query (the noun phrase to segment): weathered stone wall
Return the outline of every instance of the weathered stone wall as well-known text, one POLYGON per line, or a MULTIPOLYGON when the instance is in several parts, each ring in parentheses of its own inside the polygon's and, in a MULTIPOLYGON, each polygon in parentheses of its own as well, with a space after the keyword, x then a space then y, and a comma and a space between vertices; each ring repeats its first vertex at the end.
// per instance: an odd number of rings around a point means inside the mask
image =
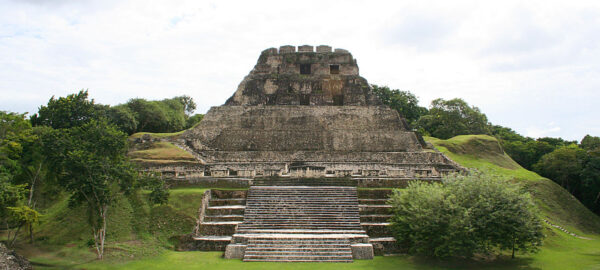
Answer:
POLYGON ((420 151, 421 147, 414 133, 405 129, 397 112, 385 106, 343 106, 339 107, 327 106, 222 106, 212 108, 205 116, 202 122, 193 130, 183 135, 190 146, 197 150, 243 151, 373 151, 393 152, 420 151))

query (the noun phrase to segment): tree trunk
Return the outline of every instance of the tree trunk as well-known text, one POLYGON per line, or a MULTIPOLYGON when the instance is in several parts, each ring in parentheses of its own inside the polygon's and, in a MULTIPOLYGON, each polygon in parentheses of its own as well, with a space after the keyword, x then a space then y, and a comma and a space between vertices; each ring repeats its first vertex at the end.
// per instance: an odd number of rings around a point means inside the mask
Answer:
POLYGON ((102 219, 102 224, 100 244, 100 248, 101 252, 100 255, 100 259, 104 258, 103 257, 104 247, 106 231, 106 216, 107 206, 105 205, 101 207, 103 210, 101 215, 102 219))
POLYGON ((29 229, 30 243, 32 244, 34 243, 33 228, 33 224, 29 224, 29 229))
POLYGON ((104 206, 99 206, 98 212, 102 221, 102 225, 98 226, 100 228, 93 228, 94 240, 94 242, 97 254, 98 259, 102 260, 103 258, 105 240, 106 232, 106 214, 108 206, 106 205, 102 205, 104 206))
POLYGON ((32 183, 30 189, 28 202, 28 206, 31 207, 32 203, 32 199, 33 197, 35 184, 40 173, 42 166, 42 162, 40 162, 38 167, 35 173, 32 178, 32 183))
POLYGON ((512 254, 511 258, 514 259, 515 257, 515 239, 513 236, 512 247, 512 254))
POLYGON ((13 237, 12 241, 9 236, 9 239, 8 237, 9 242, 8 243, 9 247, 13 247, 15 242, 16 242, 17 237, 20 230, 22 228, 23 224, 20 224, 17 228, 17 229, 14 234, 13 237))

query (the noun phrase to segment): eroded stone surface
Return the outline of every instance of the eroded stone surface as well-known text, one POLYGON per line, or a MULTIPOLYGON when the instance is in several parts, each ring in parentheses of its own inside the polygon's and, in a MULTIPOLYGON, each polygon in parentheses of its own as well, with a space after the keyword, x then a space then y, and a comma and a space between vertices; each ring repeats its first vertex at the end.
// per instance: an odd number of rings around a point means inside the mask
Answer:
POLYGON ((21 270, 28 270, 33 269, 29 261, 24 257, 17 254, 13 251, 6 248, 6 246, 2 243, 0 243, 0 269, 21 270))

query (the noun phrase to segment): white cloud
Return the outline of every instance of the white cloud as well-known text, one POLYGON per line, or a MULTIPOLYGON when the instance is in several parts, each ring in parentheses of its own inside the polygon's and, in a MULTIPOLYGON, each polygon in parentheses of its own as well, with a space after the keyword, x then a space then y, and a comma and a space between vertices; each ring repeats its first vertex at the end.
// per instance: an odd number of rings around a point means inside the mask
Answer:
POLYGON ((413 91, 426 106, 433 98, 461 97, 483 110, 494 123, 511 127, 524 134, 547 134, 578 140, 599 124, 600 80, 600 2, 584 1, 555 2, 551 1, 371 1, 311 1, 286 3, 279 1, 44 1, 0 1, 0 95, 0 109, 32 113, 53 95, 62 96, 86 87, 99 103, 118 104, 134 97, 156 99, 188 94, 197 101, 200 113, 221 104, 234 92, 238 84, 253 66, 264 48, 281 45, 324 44, 349 49, 358 60, 361 72, 370 82, 413 91), (547 123, 553 120, 560 129, 547 131, 548 127, 537 127, 536 123, 547 123))
POLYGON ((560 127, 556 126, 554 122, 552 122, 543 127, 533 126, 528 127, 527 130, 526 136, 535 138, 546 137, 554 137, 556 133, 560 131, 561 129, 560 127))

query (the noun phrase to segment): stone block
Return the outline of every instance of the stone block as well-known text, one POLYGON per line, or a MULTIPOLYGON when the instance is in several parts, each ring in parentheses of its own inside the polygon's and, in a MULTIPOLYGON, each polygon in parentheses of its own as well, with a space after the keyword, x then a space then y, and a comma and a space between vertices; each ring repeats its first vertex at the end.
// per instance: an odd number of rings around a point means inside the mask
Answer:
POLYGON ((276 55, 278 52, 277 48, 269 48, 267 49, 262 52, 263 54, 276 55))
POLYGON ((298 52, 314 52, 314 47, 310 45, 303 45, 298 47, 298 52))
POLYGON ((224 258, 229 259, 242 259, 244 256, 246 245, 238 244, 228 244, 226 248, 224 255, 224 258))
POLYGON ((282 53, 294 53, 296 52, 296 48, 295 46, 287 45, 283 45, 285 46, 280 46, 279 51, 280 55, 282 53))
POLYGON ((364 243, 360 244, 355 244, 351 245, 352 255, 353 259, 360 260, 368 260, 373 259, 374 255, 373 246, 372 244, 367 244, 364 243))
POLYGON ((345 50, 346 49, 336 48, 334 52, 337 53, 349 53, 349 51, 345 50))
POLYGON ((321 46, 317 46, 316 52, 319 53, 330 53, 332 52, 332 48, 331 46, 323 45, 319 45, 321 46))

